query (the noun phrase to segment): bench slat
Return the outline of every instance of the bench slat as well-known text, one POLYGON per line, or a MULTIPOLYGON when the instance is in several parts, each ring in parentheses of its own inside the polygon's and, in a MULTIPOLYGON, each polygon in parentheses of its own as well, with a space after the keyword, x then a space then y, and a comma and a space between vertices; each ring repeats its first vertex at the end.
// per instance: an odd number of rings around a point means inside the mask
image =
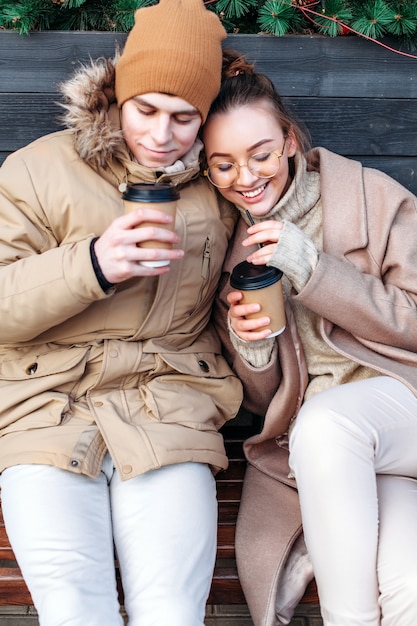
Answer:
POLYGON ((23 579, 20 569, 16 567, 0 567, 0 606, 27 606, 34 605, 30 594, 23 579))

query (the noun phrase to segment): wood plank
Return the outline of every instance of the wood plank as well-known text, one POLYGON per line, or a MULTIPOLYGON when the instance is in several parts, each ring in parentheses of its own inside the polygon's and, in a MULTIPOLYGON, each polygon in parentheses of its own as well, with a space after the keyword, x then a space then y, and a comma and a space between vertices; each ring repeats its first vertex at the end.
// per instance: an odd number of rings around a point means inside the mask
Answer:
MULTIPOLYGON (((417 94, 417 82, 415 76, 415 60, 392 52, 379 45, 357 37, 339 37, 334 39, 317 35, 289 35, 279 37, 237 34, 227 36, 224 47, 236 49, 247 54, 249 59, 257 62, 257 69, 270 75, 284 95, 363 97, 385 98, 394 95, 399 98, 415 98, 417 94)), ((86 62, 99 56, 113 56, 116 45, 122 46, 127 36, 123 33, 103 32, 75 32, 47 31, 31 33, 28 37, 21 37, 15 31, 0 31, 0 81, 2 91, 16 92, 16 76, 23 92, 34 92, 55 91, 58 83, 71 73, 80 61, 86 62)))
POLYGON ((0 606, 18 606, 33 605, 33 601, 24 581, 21 572, 19 568, 0 567, 0 606))
POLYGON ((236 483, 231 482, 225 483, 217 483, 217 488, 218 500, 221 502, 240 502, 241 493, 242 489, 242 482, 240 481, 236 483))
POLYGON ((44 135, 62 128, 58 118, 64 112, 55 102, 59 100, 57 94, 0 94, 1 145, 1 150, 5 152, 11 152, 44 135))
POLYGON ((237 460, 229 460, 229 466, 226 470, 219 472, 216 476, 216 480, 218 484, 231 481, 237 482, 238 481, 242 482, 245 474, 246 466, 246 460, 242 459, 237 460))
POLYGON ((238 501, 225 503, 220 501, 218 504, 219 519, 221 519, 222 523, 235 523, 237 518, 239 507, 240 502, 238 501))
POLYGON ((245 604, 245 598, 238 579, 236 569, 233 567, 216 566, 214 574, 210 593, 207 604, 245 604))
POLYGON ((318 597, 317 586, 315 580, 311 581, 306 590, 301 601, 301 603, 307 603, 318 604, 318 597))
POLYGON ((313 145, 322 146, 344 155, 368 156, 373 155, 398 156, 410 156, 416 154, 417 118, 416 101, 411 99, 399 99, 395 98, 382 100, 365 98, 359 100, 352 98, 297 98, 285 99, 301 121, 305 123, 310 132, 313 145))
POLYGON ((126 34, 108 32, 102 33, 75 31, 50 31, 36 32, 24 37, 14 31, 0 31, 0 83, 2 92, 13 92, 20 91, 25 93, 56 92, 58 83, 69 77, 81 62, 88 63, 90 58, 94 59, 103 56, 114 57, 117 45, 123 46, 126 34))
MULTIPOLYGON (((287 35, 283 37, 248 35, 229 35, 224 46, 234 48, 246 54, 249 59, 256 62, 256 70, 267 74, 274 82, 279 92, 285 95, 294 96, 376 98, 413 98, 417 97, 416 59, 406 57, 386 49, 379 45, 358 37, 343 37, 333 38, 317 35, 287 35)), ((395 42, 387 39, 382 42, 395 47, 395 42)))

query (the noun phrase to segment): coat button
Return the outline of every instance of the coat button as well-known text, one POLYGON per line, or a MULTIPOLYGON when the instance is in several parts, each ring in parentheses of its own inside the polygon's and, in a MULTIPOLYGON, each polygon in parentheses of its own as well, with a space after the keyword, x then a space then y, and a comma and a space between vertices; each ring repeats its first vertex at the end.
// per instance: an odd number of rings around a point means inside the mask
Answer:
POLYGON ((199 360, 198 363, 203 372, 209 372, 210 369, 208 363, 204 360, 199 360))
POLYGON ((35 363, 33 363, 26 368, 26 374, 31 375, 33 375, 36 371, 38 367, 38 365, 35 361, 35 363))
POLYGON ((99 407, 103 406, 103 402, 101 401, 95 401, 94 404, 95 407, 99 407))
POLYGON ((76 460, 72 460, 71 462, 71 466, 75 467, 78 466, 79 462, 76 460))
POLYGON ((131 465, 127 464, 128 465, 123 465, 122 470, 123 473, 125 474, 129 474, 131 473, 133 469, 131 465))

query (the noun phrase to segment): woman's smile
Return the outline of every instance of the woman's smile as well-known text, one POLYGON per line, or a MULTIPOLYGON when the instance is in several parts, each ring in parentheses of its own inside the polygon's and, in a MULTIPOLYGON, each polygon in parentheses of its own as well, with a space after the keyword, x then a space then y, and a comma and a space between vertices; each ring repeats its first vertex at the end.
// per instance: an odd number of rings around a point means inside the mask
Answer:
POLYGON ((260 186, 250 191, 241 191, 235 190, 239 193, 246 199, 249 200, 253 199, 258 198, 259 195, 263 193, 263 192, 266 188, 268 184, 269 183, 265 183, 260 186))

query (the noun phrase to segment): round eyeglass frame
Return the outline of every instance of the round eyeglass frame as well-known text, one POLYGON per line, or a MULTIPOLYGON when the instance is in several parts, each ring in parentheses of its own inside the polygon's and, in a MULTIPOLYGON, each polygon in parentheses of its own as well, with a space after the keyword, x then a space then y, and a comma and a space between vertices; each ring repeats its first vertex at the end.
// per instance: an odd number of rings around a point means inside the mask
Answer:
POLYGON ((252 174, 260 178, 269 179, 276 175, 280 168, 281 160, 284 153, 287 137, 285 137, 283 145, 280 154, 275 151, 270 151, 269 154, 274 154, 277 158, 277 166, 275 170, 272 174, 266 175, 260 175, 260 173, 252 170, 249 163, 253 159, 258 155, 265 154, 268 152, 259 152, 254 154, 250 156, 246 163, 240 164, 226 161, 218 163, 217 166, 225 164, 233 166, 235 169, 236 174, 232 181, 226 185, 220 185, 215 182, 212 178, 210 174, 210 165, 204 170, 204 174, 214 186, 220 189, 224 189, 229 188, 233 185, 239 176, 241 166, 242 167, 247 167, 252 174))

